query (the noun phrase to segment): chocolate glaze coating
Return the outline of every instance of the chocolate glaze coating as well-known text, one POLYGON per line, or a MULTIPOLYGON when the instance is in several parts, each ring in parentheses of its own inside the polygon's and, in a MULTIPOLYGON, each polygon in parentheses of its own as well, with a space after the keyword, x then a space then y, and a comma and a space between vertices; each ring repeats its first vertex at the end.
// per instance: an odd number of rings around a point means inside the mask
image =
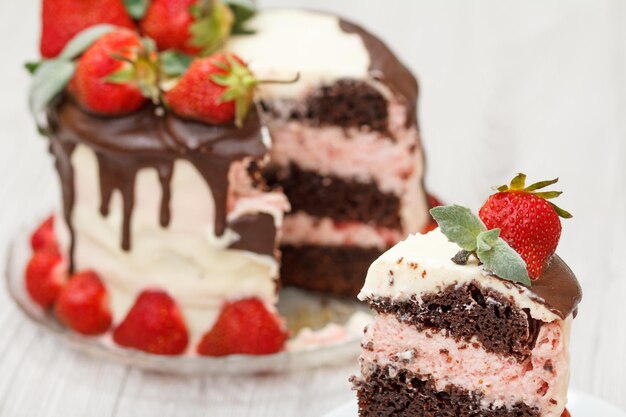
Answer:
MULTIPOLYGON (((160 225, 167 227, 171 218, 170 207, 170 185, 175 159, 186 159, 194 165, 210 187, 215 203, 215 234, 221 236, 227 227, 226 214, 226 203, 228 191, 228 174, 231 162, 247 157, 262 158, 268 151, 262 140, 260 119, 254 108, 248 116, 244 128, 238 129, 234 125, 214 126, 181 119, 167 112, 160 115, 155 107, 149 105, 137 112, 119 117, 104 117, 88 113, 70 100, 63 100, 59 105, 51 107, 48 114, 51 145, 50 149, 56 158, 56 165, 61 181, 64 215, 71 234, 70 263, 73 268, 74 236, 71 218, 75 197, 73 168, 71 162, 71 156, 77 144, 85 144, 95 151, 98 160, 101 198, 100 210, 103 216, 108 215, 110 199, 114 190, 119 190, 123 200, 123 218, 121 247, 130 251, 131 243, 130 229, 134 204, 134 185, 137 172, 144 167, 157 169, 162 188, 162 198, 159 216, 160 225)), ((273 253, 273 242, 276 229, 268 228, 265 221, 252 222, 248 219, 247 225, 248 231, 252 224, 259 226, 258 234, 273 232, 271 238, 262 238, 263 243, 272 242, 272 248, 263 247, 260 253, 273 253)))

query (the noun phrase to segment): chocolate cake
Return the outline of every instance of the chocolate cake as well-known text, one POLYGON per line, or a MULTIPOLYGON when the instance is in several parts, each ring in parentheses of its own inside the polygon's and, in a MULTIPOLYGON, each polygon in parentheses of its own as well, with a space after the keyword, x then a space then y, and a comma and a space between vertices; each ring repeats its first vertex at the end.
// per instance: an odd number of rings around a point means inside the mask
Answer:
MULTIPOLYGON (((430 221, 422 182, 423 160, 416 117, 417 81, 382 42, 362 28, 331 14, 293 9, 272 9, 257 12, 246 24, 246 30, 221 40, 213 55, 188 57, 192 66, 176 75, 150 73, 162 69, 152 62, 161 53, 148 48, 164 44, 164 38, 147 41, 129 29, 99 28, 105 35, 71 64, 79 66, 66 88, 47 105, 45 127, 61 182, 63 204, 54 221, 58 252, 71 274, 90 270, 90 281, 101 280, 111 329, 132 318, 143 293, 156 290, 165 293, 155 297, 174 306, 171 318, 189 341, 167 349, 142 346, 113 337, 120 344, 155 353, 195 352, 216 325, 224 337, 222 314, 237 300, 257 299, 274 315, 279 285, 290 285, 342 296, 356 296, 367 267, 377 256, 408 233, 419 231, 430 221), (220 99, 207 105, 215 107, 213 116, 180 110, 192 101, 202 99, 193 85, 185 96, 180 86, 208 67, 219 77, 203 79, 209 89, 222 89, 238 71, 253 81, 248 92, 255 104, 231 119, 218 120, 234 100, 220 99), (94 66, 103 61, 124 71, 93 78, 94 66), (147 87, 144 80, 124 80, 127 75, 150 75, 162 84, 147 87), (98 87, 98 95, 113 91, 130 99, 103 100, 88 89, 98 87), (80 65, 97 53, 99 60, 80 65), (135 71, 140 59, 144 72, 135 71), (112 50, 114 44, 132 45, 112 50)), ((160 36, 151 19, 160 19, 155 5, 138 24, 144 35, 160 36)), ((217 0, 206 11, 232 25, 231 11, 217 0)), ((65 287, 59 279, 26 274, 32 296, 39 281, 52 280, 55 287, 65 287)), ((221 350, 212 345, 206 352, 252 353, 256 350, 221 350)), ((62 65, 69 58, 61 53, 61 58, 43 66, 62 65)), ((159 343, 168 325, 150 336, 159 343)), ((39 303, 48 308, 54 305, 55 295, 39 303)), ((178 51, 199 53, 186 42, 178 51)), ((272 346, 280 350, 283 340, 277 335, 272 346)), ((187 6, 176 12, 188 16, 187 6)), ((36 232, 47 236, 46 228, 36 232)))
POLYGON ((299 10, 279 9, 260 12, 249 24, 255 35, 234 37, 227 47, 248 59, 254 72, 262 78, 290 78, 299 73, 299 81, 293 84, 260 86, 259 91, 261 114, 272 136, 269 166, 263 171, 269 186, 280 186, 289 200, 292 209, 285 218, 281 243, 282 257, 281 279, 283 284, 354 297, 359 291, 368 265, 380 254, 408 234, 420 231, 428 224, 427 202, 422 183, 424 164, 416 117, 418 86, 415 77, 380 40, 359 26, 329 14, 299 10))
POLYGON ((458 416, 487 417, 560 417, 566 405, 569 373, 569 342, 571 323, 577 312, 577 305, 581 299, 581 290, 574 275, 562 259, 555 254, 530 286, 498 277, 476 258, 471 255, 465 264, 457 259, 459 246, 449 241, 439 228, 424 235, 412 235, 386 252, 371 265, 359 298, 368 302, 375 313, 375 321, 365 330, 360 361, 362 374, 352 379, 358 396, 360 417, 458 416))

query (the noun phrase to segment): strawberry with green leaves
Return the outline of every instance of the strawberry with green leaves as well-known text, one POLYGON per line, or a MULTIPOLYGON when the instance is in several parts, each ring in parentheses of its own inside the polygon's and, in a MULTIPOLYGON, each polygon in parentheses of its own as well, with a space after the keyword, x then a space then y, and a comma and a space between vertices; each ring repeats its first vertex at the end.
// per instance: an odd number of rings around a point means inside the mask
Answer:
POLYGON ((118 115, 136 111, 147 103, 149 98, 155 101, 159 98, 158 81, 158 67, 156 51, 150 41, 141 39, 137 33, 126 29, 117 29, 104 35, 95 41, 80 57, 68 89, 71 94, 86 110, 105 115, 118 115))
POLYGON ((287 334, 278 316, 267 309, 261 300, 255 298, 249 298, 227 303, 224 307, 212 329, 204 335, 196 350, 200 355, 211 356, 221 356, 233 354, 270 354, 278 352, 282 349, 287 338, 287 334))
POLYGON ((540 276, 545 266, 556 250, 561 234, 561 223, 560 218, 572 218, 571 214, 548 201, 560 195, 560 191, 542 191, 546 187, 556 183, 558 179, 539 182, 525 186, 526 175, 520 173, 511 181, 510 186, 504 185, 498 188, 498 192, 489 197, 478 213, 488 229, 500 228, 500 236, 514 249, 519 253, 527 265, 529 275, 533 280, 540 276))
POLYGON ((52 58, 57 56, 71 39, 80 32, 89 27, 99 24, 108 24, 133 29, 135 25, 129 16, 122 0, 43 0, 42 7, 42 32, 40 46, 41 55, 45 58, 52 58))
POLYGON ((223 2, 219 0, 152 0, 140 24, 142 33, 154 39, 159 49, 164 50, 173 49, 193 55, 207 55, 213 52, 223 45, 231 33, 234 22, 234 15, 230 8, 223 2))
POLYGON ((254 91, 259 82, 253 75, 247 66, 240 58, 233 54, 216 54, 208 57, 194 60, 190 66, 174 87, 165 93, 164 99, 168 107, 175 113, 182 117, 207 123, 219 125, 233 123, 239 127, 241 127, 253 100, 254 91))

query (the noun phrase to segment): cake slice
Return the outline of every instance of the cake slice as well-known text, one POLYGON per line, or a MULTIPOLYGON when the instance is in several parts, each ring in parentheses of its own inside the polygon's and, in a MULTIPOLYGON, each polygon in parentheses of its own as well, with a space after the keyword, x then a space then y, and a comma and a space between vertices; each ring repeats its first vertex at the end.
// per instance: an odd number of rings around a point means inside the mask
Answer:
MULTIPOLYGON (((509 231, 509 223, 526 222, 516 229, 518 234, 528 233, 536 225, 541 224, 545 233, 552 233, 551 220, 541 214, 528 218, 519 215, 531 207, 537 214, 544 203, 558 212, 532 190, 528 191, 518 185, 491 197, 481 212, 482 221, 460 206, 446 206, 431 211, 441 227, 425 235, 413 235, 386 252, 371 265, 359 298, 367 302, 375 312, 375 321, 366 329, 360 359, 362 375, 353 380, 358 397, 360 417, 404 416, 559 417, 566 406, 569 371, 569 341, 571 324, 581 297, 581 289, 573 273, 561 258, 550 252, 548 260, 540 265, 539 276, 528 275, 526 268, 536 261, 523 262, 526 251, 519 255, 511 248, 519 242, 509 231), (498 199, 530 201, 527 207, 513 203, 499 220, 501 227, 487 230, 485 224, 494 219, 498 199)), ((527 234, 537 250, 553 235, 544 234, 543 241, 533 240, 540 236, 527 234)))

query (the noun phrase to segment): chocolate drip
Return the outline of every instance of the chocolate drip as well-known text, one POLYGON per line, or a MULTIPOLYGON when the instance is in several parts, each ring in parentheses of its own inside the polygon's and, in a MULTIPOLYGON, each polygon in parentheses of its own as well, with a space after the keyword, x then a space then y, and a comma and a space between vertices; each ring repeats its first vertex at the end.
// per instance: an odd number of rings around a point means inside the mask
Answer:
POLYGON ((403 65, 388 47, 379 39, 361 27, 353 23, 340 19, 340 27, 344 32, 356 34, 360 36, 370 56, 370 63, 369 70, 370 76, 386 85, 396 94, 404 99, 406 108, 406 127, 417 126, 417 108, 418 84, 416 79, 407 67, 403 65))
POLYGON ((226 212, 228 189, 228 174, 231 162, 247 157, 260 158, 267 153, 260 131, 260 120, 254 108, 248 116, 244 127, 240 129, 233 126, 211 126, 181 119, 169 113, 159 115, 154 107, 150 106, 131 114, 114 118, 92 115, 79 108, 75 103, 66 100, 49 110, 51 152, 55 155, 63 192, 65 219, 71 234, 70 263, 72 268, 75 242, 71 216, 75 197, 73 170, 70 157, 77 144, 85 144, 95 152, 98 160, 101 201, 100 210, 103 216, 108 215, 111 197, 115 189, 121 193, 123 204, 123 217, 121 245, 124 250, 131 250, 131 223, 134 204, 136 175, 142 168, 151 168, 157 171, 162 190, 159 222, 165 228, 170 222, 171 181, 175 159, 185 159, 191 162, 208 184, 214 199, 215 223, 215 234, 220 237, 227 227, 226 212))
POLYGON ((162 194, 160 212, 160 225, 165 228, 169 225, 171 218, 170 202, 171 198, 171 187, 170 185, 173 174, 173 163, 159 165, 157 169, 162 190, 162 194))
MULTIPOLYGON (((71 156, 75 148, 75 144, 51 141, 50 146, 50 151, 55 157, 55 165, 60 178, 61 184, 74 184, 74 174, 73 167, 71 163, 71 156)), ((72 219, 72 214, 75 197, 75 191, 73 186, 68 187, 62 186, 63 212, 70 236, 70 254, 74 254, 75 242, 75 234, 72 219)), ((70 256, 69 263, 70 272, 74 270, 74 261, 73 256, 70 256)))

